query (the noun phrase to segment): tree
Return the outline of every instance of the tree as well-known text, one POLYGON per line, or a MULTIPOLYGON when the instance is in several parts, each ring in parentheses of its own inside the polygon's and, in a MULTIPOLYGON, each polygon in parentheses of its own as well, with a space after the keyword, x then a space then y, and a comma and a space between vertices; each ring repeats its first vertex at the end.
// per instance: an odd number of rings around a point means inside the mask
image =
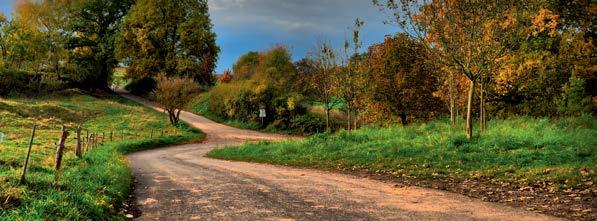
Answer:
MULTIPOLYGON (((360 41, 360 29, 365 23, 359 19, 356 19, 353 31, 352 45, 347 41, 345 41, 344 48, 344 61, 345 63, 341 69, 336 73, 338 78, 337 93, 344 101, 347 114, 347 130, 351 132, 353 121, 353 111, 356 106, 358 97, 360 96, 361 88, 364 85, 359 81, 362 75, 361 71, 362 57, 358 54, 362 43, 360 41), (351 54, 349 51, 352 46, 353 51, 351 54)), ((354 116, 356 116, 355 112, 354 116)))
POLYGON ((238 59, 233 66, 233 72, 236 80, 247 80, 249 79, 255 74, 257 66, 259 65, 260 60, 260 56, 259 52, 252 51, 245 54, 238 58, 238 59))
POLYGON ((473 135, 472 112, 476 85, 480 82, 482 86, 486 79, 485 75, 492 72, 499 66, 497 62, 508 53, 508 46, 507 41, 511 39, 508 35, 513 32, 516 21, 508 10, 515 9, 516 1, 481 0, 475 1, 431 0, 432 1, 409 0, 398 1, 392 0, 373 0, 373 3, 382 9, 391 11, 396 23, 401 26, 404 32, 414 37, 423 43, 428 52, 441 62, 445 62, 456 68, 459 72, 468 78, 470 83, 467 102, 466 133, 469 140, 473 135))
POLYGON ((524 38, 517 43, 504 64, 498 70, 494 79, 495 85, 495 94, 491 97, 494 108, 501 113, 508 113, 537 116, 576 115, 577 111, 562 111, 566 100, 577 104, 588 97, 597 95, 596 87, 597 77, 594 73, 594 32, 589 31, 591 13, 588 13, 590 5, 588 1, 533 1, 518 9, 517 22, 524 26, 518 35, 524 38))
POLYGON ((233 77, 230 71, 230 70, 227 69, 227 71, 226 69, 222 75, 221 77, 220 75, 219 82, 220 84, 225 83, 230 83, 233 79, 233 77))
POLYGON ((311 59, 314 63, 315 68, 318 73, 310 76, 309 82, 314 95, 317 99, 317 101, 321 102, 326 112, 326 130, 330 130, 330 112, 335 106, 339 104, 340 100, 337 99, 335 89, 337 85, 337 80, 335 73, 338 69, 336 58, 336 56, 332 48, 327 43, 323 43, 318 46, 317 51, 311 54, 311 59))
MULTIPOLYGON (((7 38, 8 38, 6 29, 9 24, 9 20, 5 17, 3 13, 0 12, 0 56, 2 56, 0 61, 0 63, 2 59, 3 61, 7 55, 7 46, 8 48, 7 42, 7 38)), ((3 66, 3 62, 1 63, 0 64, 0 66, 3 66)))
POLYGON ((112 77, 114 67, 117 65, 118 61, 115 56, 115 45, 114 38, 116 37, 121 19, 125 16, 134 1, 132 0, 77 0, 73 4, 70 32, 74 33, 68 42, 68 47, 71 51, 71 58, 73 63, 77 65, 77 70, 74 72, 83 72, 81 86, 98 89, 108 90, 109 83, 112 77))
POLYGON ((192 78, 200 85, 212 85, 216 82, 213 73, 220 50, 215 41, 216 35, 213 31, 206 0, 183 0, 179 1, 161 0, 139 0, 131 9, 121 25, 121 32, 117 39, 118 56, 129 66, 127 76, 136 80, 155 76, 161 73, 165 73, 169 76, 187 76, 192 78))
POLYGON ((168 77, 163 74, 156 77, 157 86, 152 93, 153 96, 158 103, 162 105, 163 109, 169 114, 169 120, 172 125, 176 125, 179 119, 181 110, 187 105, 199 90, 197 84, 189 77, 168 77))
POLYGON ((368 62, 372 73, 368 78, 372 88, 369 92, 370 100, 381 104, 396 116, 399 116, 403 125, 408 124, 408 116, 418 117, 425 119, 429 117, 432 112, 436 110, 439 105, 439 99, 433 95, 438 87, 438 81, 435 69, 427 60, 427 53, 423 46, 404 34, 399 34, 394 37, 386 37, 383 43, 377 44, 370 47, 368 53, 368 62))

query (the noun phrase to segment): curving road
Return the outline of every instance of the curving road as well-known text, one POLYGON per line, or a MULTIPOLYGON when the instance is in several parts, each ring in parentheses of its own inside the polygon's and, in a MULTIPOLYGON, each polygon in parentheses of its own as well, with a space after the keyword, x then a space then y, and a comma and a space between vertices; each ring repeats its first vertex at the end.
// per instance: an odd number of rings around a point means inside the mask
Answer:
MULTIPOLYGON (((198 144, 183 145, 139 152, 128 155, 130 166, 136 179, 135 192, 138 206, 142 213, 138 220, 556 220, 556 218, 543 215, 446 192, 418 187, 394 187, 394 184, 359 177, 307 169, 303 169, 252 163, 217 160, 203 157, 209 150, 227 145, 234 145, 249 141, 264 140, 282 140, 290 137, 234 128, 220 124, 188 112, 181 112, 181 119, 206 133, 206 140, 198 144)), ((152 103, 121 91, 117 91, 127 98, 144 104, 158 110, 152 103)))

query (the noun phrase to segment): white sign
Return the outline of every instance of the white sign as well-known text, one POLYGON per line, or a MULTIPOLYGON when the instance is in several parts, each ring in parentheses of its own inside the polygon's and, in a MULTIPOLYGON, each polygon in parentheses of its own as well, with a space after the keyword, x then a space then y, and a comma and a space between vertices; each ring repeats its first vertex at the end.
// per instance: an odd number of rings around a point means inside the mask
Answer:
POLYGON ((2 142, 4 140, 5 134, 4 134, 0 132, 0 142, 2 142))
POLYGON ((261 118, 265 118, 266 116, 266 110, 262 108, 260 108, 259 111, 259 117, 261 118))

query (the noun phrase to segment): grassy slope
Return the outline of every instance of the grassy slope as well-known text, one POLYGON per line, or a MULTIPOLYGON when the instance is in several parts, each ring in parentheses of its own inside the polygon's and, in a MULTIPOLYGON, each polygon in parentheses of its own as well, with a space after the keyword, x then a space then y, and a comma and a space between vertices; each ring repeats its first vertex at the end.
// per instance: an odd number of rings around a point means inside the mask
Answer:
POLYGON ((597 178, 595 174, 584 177, 579 174, 581 168, 597 170, 597 119, 585 116, 583 119, 554 121, 546 119, 518 118, 489 122, 488 127, 482 138, 469 141, 464 136, 464 128, 451 129, 446 121, 438 121, 406 127, 395 127, 383 129, 361 129, 351 135, 344 131, 334 135, 316 135, 306 140, 280 143, 264 142, 213 150, 208 155, 216 158, 310 167, 373 172, 397 176, 412 176, 425 179, 436 177, 463 179, 483 177, 506 181, 525 182, 547 181, 552 188, 581 187, 589 178, 594 184, 597 178))
POLYGON ((132 177, 122 154, 130 151, 202 139, 202 134, 184 127, 180 129, 169 125, 166 118, 151 110, 114 95, 108 95, 110 98, 96 98, 76 92, 67 96, 56 96, 32 99, 28 98, 0 99, 0 131, 6 134, 8 139, 0 143, 0 216, 0 220, 34 220, 38 219, 65 220, 97 220, 120 219, 115 208, 126 198, 132 181, 132 177), (58 185, 54 184, 53 158, 55 151, 55 145, 60 129, 58 125, 77 126, 80 122, 84 128, 94 131, 128 131, 123 142, 120 132, 115 134, 116 141, 107 143, 99 148, 86 153, 81 161, 74 156, 74 132, 68 139, 62 174, 58 185), (39 125, 32 152, 28 174, 28 183, 22 186, 18 183, 29 137, 34 121, 39 125), (152 131, 169 131, 166 135, 160 136, 155 132, 152 139, 147 139, 152 131))

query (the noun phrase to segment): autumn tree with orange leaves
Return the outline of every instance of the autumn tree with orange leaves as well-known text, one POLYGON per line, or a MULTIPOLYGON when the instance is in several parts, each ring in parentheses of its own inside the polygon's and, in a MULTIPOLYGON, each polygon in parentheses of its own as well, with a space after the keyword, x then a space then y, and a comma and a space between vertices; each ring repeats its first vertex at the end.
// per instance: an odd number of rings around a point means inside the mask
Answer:
POLYGON ((225 83, 230 83, 233 79, 233 77, 230 70, 226 69, 228 70, 225 70, 223 74, 222 75, 221 77, 220 75, 219 82, 220 84, 225 83))
POLYGON ((480 115, 481 122, 484 122, 483 111, 483 87, 488 75, 496 69, 501 58, 508 54, 508 35, 512 32, 515 20, 509 11, 517 1, 510 1, 483 0, 469 1, 445 0, 422 1, 418 0, 373 0, 373 3, 381 8, 381 10, 390 11, 393 16, 393 20, 408 34, 422 42, 428 52, 433 55, 435 60, 452 67, 469 80, 469 88, 467 100, 466 127, 466 134, 469 139, 473 137, 473 101, 477 84, 479 84, 481 105, 480 115))
POLYGON ((405 125, 409 122, 408 117, 410 116, 421 119, 427 119, 440 105, 441 101, 433 94, 437 89, 439 84, 436 72, 431 64, 426 62, 427 56, 427 52, 422 48, 423 46, 404 34, 399 34, 393 37, 386 37, 383 43, 377 44, 370 47, 367 56, 367 61, 371 71, 368 79, 371 84, 368 95, 370 101, 381 105, 382 109, 386 109, 390 116, 399 116, 402 124, 405 125))

